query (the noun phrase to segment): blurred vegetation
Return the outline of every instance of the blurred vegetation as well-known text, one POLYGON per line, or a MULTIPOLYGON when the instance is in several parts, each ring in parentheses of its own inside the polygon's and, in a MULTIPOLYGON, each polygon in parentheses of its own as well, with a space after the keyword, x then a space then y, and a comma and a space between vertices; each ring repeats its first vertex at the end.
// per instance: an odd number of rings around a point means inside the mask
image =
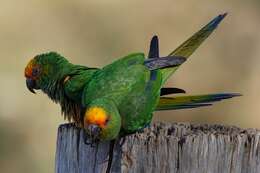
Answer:
POLYGON ((60 114, 59 106, 52 103, 46 96, 39 92, 36 96, 29 93, 26 88, 23 73, 24 68, 30 58, 37 54, 53 50, 60 53, 69 59, 73 63, 99 67, 109 63, 114 60, 131 52, 147 52, 150 39, 156 33, 160 38, 162 56, 166 55, 217 14, 227 11, 229 15, 206 43, 193 55, 191 59, 182 66, 166 85, 185 88, 188 94, 198 94, 227 91, 243 93, 243 97, 217 103, 212 107, 189 110, 171 111, 156 113, 155 121, 182 121, 198 123, 217 123, 256 128, 260 126, 260 114, 258 93, 260 86, 259 78, 260 68, 260 36, 259 32, 260 18, 260 4, 258 0, 231 0, 205 1, 191 0, 187 1, 175 0, 154 1, 134 0, 123 1, 115 0, 106 1, 82 0, 71 1, 67 0, 11 0, 9 1, 1 1, 0 12, 0 55, 1 59, 0 68, 1 85, 0 96, 1 100, 0 109, 0 165, 1 171, 10 173, 17 172, 21 173, 26 172, 54 172, 55 147, 57 126, 64 122, 60 114))

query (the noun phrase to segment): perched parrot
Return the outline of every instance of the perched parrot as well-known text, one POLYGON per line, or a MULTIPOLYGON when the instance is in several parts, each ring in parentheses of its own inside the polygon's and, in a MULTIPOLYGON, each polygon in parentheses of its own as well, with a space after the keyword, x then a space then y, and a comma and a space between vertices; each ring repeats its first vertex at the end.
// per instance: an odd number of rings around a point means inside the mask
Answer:
POLYGON ((185 93, 184 89, 174 88, 163 88, 166 81, 177 69, 199 46, 216 28, 226 15, 226 13, 220 15, 215 18, 175 50, 167 56, 163 57, 159 57, 159 48, 158 37, 154 36, 151 41, 149 54, 146 59, 144 53, 134 53, 119 59, 112 63, 102 68, 92 68, 73 64, 59 54, 52 52, 35 56, 28 64, 25 69, 26 84, 29 90, 34 93, 39 89, 45 93, 55 102, 59 103, 65 118, 74 122, 85 129, 86 133, 94 140, 102 141, 111 140, 133 133, 142 129, 150 124, 153 116, 154 111, 194 108, 204 106, 209 106, 213 102, 241 95, 236 93, 224 93, 190 96, 165 97, 167 95, 177 93, 185 93))

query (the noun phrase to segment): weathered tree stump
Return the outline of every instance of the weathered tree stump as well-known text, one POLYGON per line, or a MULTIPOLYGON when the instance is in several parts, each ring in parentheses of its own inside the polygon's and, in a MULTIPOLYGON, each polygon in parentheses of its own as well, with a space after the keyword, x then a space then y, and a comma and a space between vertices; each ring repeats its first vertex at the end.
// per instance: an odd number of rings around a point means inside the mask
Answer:
MULTIPOLYGON (((235 127, 229 127, 218 125, 197 125, 176 123, 170 124, 157 123, 145 129, 143 133, 139 133, 128 136, 122 146, 117 141, 114 151, 112 165, 110 172, 119 173, 123 172, 140 173, 164 173, 168 172, 175 173, 260 173, 260 144, 259 139, 260 131, 253 129, 246 130, 235 127)), ((56 158, 56 173, 95 173, 106 172, 108 162, 109 142, 99 144, 95 147, 84 144, 83 130, 75 127, 71 124, 60 125, 58 132, 56 158)))

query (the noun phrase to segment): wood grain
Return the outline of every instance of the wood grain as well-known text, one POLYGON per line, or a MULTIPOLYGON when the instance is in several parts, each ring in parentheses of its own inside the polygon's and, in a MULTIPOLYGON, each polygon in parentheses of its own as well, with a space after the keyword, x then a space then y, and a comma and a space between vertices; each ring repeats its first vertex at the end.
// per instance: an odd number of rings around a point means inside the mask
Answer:
MULTIPOLYGON (((137 133, 127 137, 122 147, 119 142, 123 140, 118 140, 114 149, 112 167, 110 172, 117 173, 172 173, 260 173, 260 145, 259 141, 260 131, 255 129, 242 129, 235 127, 216 125, 197 125, 178 123, 167 124, 163 123, 156 123, 145 129, 143 133, 137 133)), ((64 124, 59 127, 58 131, 55 169, 56 173, 102 173, 107 171, 109 146, 110 142, 100 143, 95 146, 86 145, 84 142, 84 134, 83 130, 76 127, 72 124, 64 124)))

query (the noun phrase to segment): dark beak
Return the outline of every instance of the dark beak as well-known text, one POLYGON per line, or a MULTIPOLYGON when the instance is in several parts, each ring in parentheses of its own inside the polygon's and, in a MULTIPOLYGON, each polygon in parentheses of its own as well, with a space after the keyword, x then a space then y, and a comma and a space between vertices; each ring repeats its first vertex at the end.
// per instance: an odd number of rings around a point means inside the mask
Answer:
POLYGON ((35 94, 37 93, 34 91, 36 84, 35 80, 28 78, 26 80, 26 85, 29 91, 35 94))
POLYGON ((90 125, 88 125, 87 129, 88 129, 90 136, 95 139, 100 135, 101 129, 98 125, 92 124, 90 125))

